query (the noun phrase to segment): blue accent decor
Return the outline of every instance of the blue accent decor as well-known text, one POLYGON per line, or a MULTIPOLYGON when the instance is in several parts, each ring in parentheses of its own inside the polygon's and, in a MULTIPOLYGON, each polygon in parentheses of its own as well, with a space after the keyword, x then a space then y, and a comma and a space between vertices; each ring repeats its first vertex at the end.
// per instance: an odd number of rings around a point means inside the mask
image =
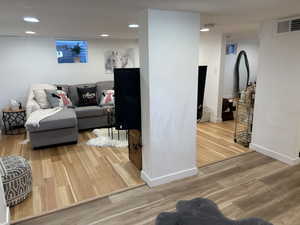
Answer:
POLYGON ((237 50, 238 46, 237 43, 233 43, 235 44, 227 44, 226 47, 226 55, 235 54, 237 54, 237 50))
POLYGON ((87 63, 88 61, 88 45, 87 41, 66 40, 65 40, 58 40, 56 41, 56 45, 57 57, 58 63, 74 63, 78 62, 83 63, 87 63))

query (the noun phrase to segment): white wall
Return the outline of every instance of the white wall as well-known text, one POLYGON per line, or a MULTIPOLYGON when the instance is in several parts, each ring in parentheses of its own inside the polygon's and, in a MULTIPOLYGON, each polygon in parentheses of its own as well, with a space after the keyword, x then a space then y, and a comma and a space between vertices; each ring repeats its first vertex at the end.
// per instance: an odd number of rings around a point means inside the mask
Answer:
POLYGON ((209 108, 211 115, 211 121, 216 122, 221 121, 221 110, 222 92, 223 84, 222 86, 223 79, 221 75, 222 73, 222 66, 223 44, 223 34, 219 32, 210 32, 206 33, 201 33, 200 39, 199 54, 199 65, 207 65, 208 67, 205 90, 204 101, 203 105, 209 108))
MULTIPOLYGON (((221 121, 222 99, 224 97, 233 97, 234 72, 234 68, 237 56, 238 55, 225 55, 226 42, 223 33, 215 31, 213 32, 201 33, 199 51, 199 65, 207 65, 208 67, 204 100, 204 106, 208 107, 211 113, 210 121, 217 122, 221 121)), ((259 41, 251 36, 252 40, 243 39, 232 41, 238 43, 238 51, 245 50, 248 55, 250 70, 250 81, 256 80, 258 63, 258 53, 259 41)))
POLYGON ((267 21, 262 24, 260 38, 259 61, 259 66, 257 80, 257 90, 254 117, 254 124, 251 148, 278 159, 291 164, 299 163, 299 159, 298 154, 300 146, 299 138, 300 136, 299 130, 300 126, 300 106, 299 101, 300 91, 300 66, 299 62, 300 56, 300 32, 296 32, 288 34, 276 35, 273 33, 274 25, 271 21, 267 21))
POLYGON ((124 48, 135 48, 135 57, 136 67, 139 67, 139 60, 137 40, 122 40, 100 39, 88 40, 88 64, 58 64, 56 57, 55 38, 50 38, 0 37, 0 108, 6 106, 12 97, 23 102, 26 98, 29 86, 34 83, 63 83, 70 84, 108 80, 113 80, 113 74, 105 74, 104 69, 104 51, 113 49, 124 48))
POLYGON ((199 44, 199 27, 200 15, 196 13, 155 10, 147 10, 141 20, 140 40, 141 64, 142 118, 143 158, 143 166, 142 177, 150 186, 154 186, 174 180, 189 176, 195 175, 198 171, 196 167, 196 124, 197 92, 198 56, 199 52, 196 46, 199 44))
POLYGON ((248 57, 250 72, 250 80, 251 82, 256 81, 258 65, 258 56, 259 42, 258 38, 254 39, 250 39, 252 40, 247 39, 237 40, 231 40, 231 43, 237 43, 238 45, 237 55, 225 55, 224 70, 223 94, 223 97, 227 98, 231 98, 235 96, 233 95, 234 89, 234 71, 235 65, 237 58, 239 52, 243 50, 246 51, 248 57))
MULTIPOLYGON (((120 40, 102 39, 88 40, 89 49, 88 64, 57 64, 55 48, 55 39, 42 37, 29 38, 21 37, 0 37, 0 59, 0 97, 0 108, 6 106, 12 98, 25 102, 29 86, 34 83, 66 83, 71 84, 113 79, 112 74, 105 74, 104 69, 104 50, 123 48, 134 48, 136 53, 135 56, 136 67, 139 67, 139 54, 137 40, 120 40)), ((208 71, 205 94, 204 103, 212 112, 212 120, 215 121, 220 117, 219 101, 218 97, 219 93, 221 54, 222 34, 215 32, 201 33, 201 43, 199 47, 199 65, 208 65, 208 71)))

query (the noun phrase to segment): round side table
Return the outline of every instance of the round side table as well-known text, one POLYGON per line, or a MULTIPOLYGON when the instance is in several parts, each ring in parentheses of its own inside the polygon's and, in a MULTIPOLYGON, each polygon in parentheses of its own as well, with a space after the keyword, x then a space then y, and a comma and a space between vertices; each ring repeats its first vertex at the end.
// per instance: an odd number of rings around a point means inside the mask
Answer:
POLYGON ((4 127, 4 132, 6 135, 21 134, 25 132, 24 126, 26 121, 26 113, 25 109, 19 109, 15 110, 8 108, 2 110, 3 116, 2 118, 4 127))

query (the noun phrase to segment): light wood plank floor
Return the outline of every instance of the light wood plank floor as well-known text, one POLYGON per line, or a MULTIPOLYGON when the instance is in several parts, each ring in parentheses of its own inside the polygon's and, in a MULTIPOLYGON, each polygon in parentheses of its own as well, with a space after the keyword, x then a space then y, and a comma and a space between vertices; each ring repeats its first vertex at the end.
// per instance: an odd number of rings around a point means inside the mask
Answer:
MULTIPOLYGON (((139 173, 133 165, 128 161, 128 149, 104 148, 98 148, 85 145, 85 142, 94 136, 91 132, 87 131, 80 134, 78 145, 63 146, 39 150, 32 150, 29 144, 24 145, 20 144, 24 139, 24 135, 12 136, 0 136, 0 156, 11 155, 20 155, 28 159, 31 163, 33 171, 33 192, 29 199, 11 209, 12 220, 16 220, 63 208, 90 199, 106 195, 119 190, 123 190, 141 185, 143 182, 139 177, 139 173)), ((198 124, 197 132, 198 148, 198 167, 203 166, 236 156, 250 150, 233 142, 233 133, 234 123, 230 121, 221 123, 202 123, 198 124)))
POLYGON ((203 197, 208 198, 216 202, 223 213, 227 216, 233 219, 238 219, 248 217, 259 217, 269 221, 276 225, 299 225, 300 217, 300 165, 290 167, 285 164, 267 157, 255 152, 251 152, 234 158, 211 165, 205 167, 199 168, 199 175, 169 184, 159 186, 151 189, 145 186, 132 190, 100 199, 46 216, 17 224, 20 225, 33 225, 31 224, 48 225, 154 225, 155 218, 161 211, 174 211, 176 202, 180 200, 187 200, 199 197, 203 197))
POLYGON ((139 172, 128 159, 128 148, 100 148, 88 146, 84 143, 89 139, 94 137, 92 133, 88 131, 80 133, 78 145, 70 145, 51 148, 38 150, 32 150, 30 144, 20 144, 24 139, 25 135, 11 136, 4 136, 0 137, 0 156, 13 155, 19 155, 24 157, 30 161, 33 172, 33 190, 31 196, 23 202, 15 207, 11 208, 11 218, 13 221, 66 207, 90 199, 102 196, 118 191, 138 186, 144 184, 140 177, 139 172))
POLYGON ((197 161, 198 167, 204 166, 213 163, 227 159, 250 151, 250 149, 238 144, 234 142, 234 121, 224 121, 226 122, 214 123, 209 122, 201 123, 197 123, 197 161))

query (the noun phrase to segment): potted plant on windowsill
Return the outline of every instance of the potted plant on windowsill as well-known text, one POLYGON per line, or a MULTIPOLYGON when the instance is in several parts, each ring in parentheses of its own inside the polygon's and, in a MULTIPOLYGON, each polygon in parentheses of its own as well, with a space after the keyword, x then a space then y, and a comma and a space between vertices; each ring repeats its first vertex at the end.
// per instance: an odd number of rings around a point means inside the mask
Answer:
POLYGON ((75 63, 79 63, 80 62, 80 58, 81 48, 78 43, 77 45, 75 45, 72 49, 72 53, 73 51, 74 56, 73 58, 75 63))

